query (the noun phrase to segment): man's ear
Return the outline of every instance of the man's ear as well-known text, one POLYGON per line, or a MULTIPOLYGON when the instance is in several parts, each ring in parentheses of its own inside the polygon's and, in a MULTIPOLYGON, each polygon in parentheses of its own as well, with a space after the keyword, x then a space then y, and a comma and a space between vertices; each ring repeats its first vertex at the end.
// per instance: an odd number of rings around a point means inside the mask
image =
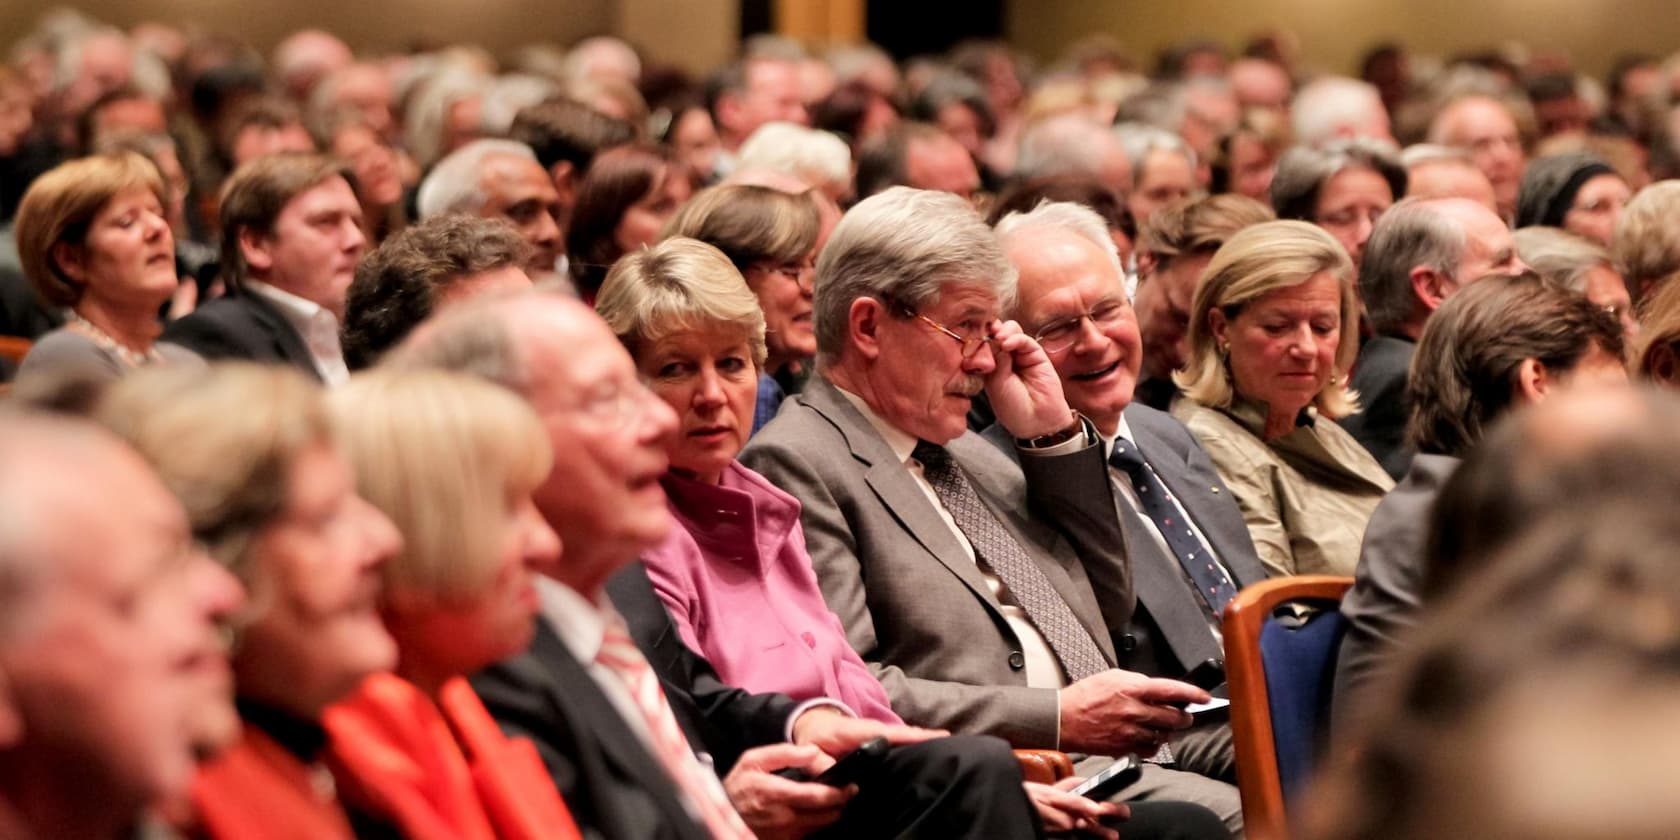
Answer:
POLYGON ((1137 273, 1140 281, 1152 277, 1158 266, 1160 261, 1155 253, 1144 251, 1140 251, 1135 254, 1137 273))
POLYGON ((1409 277, 1415 295, 1424 305, 1431 313, 1439 307, 1447 295, 1449 278, 1440 271, 1419 265, 1410 270, 1409 277))
POLYGON ((549 174, 557 192, 560 196, 562 203, 569 205, 576 185, 577 173, 573 163, 561 159, 548 168, 549 174))
POLYGON ((714 123, 719 134, 732 133, 735 126, 739 125, 742 107, 740 92, 731 90, 719 93, 715 103, 714 123))
POLYGON ((848 334, 849 344, 865 359, 873 361, 879 358, 881 352, 879 340, 879 334, 887 319, 891 317, 885 304, 880 300, 870 297, 859 297, 853 301, 848 312, 848 334))
POLYGON ((272 244, 269 237, 248 227, 240 228, 237 239, 241 253, 248 267, 253 270, 266 272, 273 267, 273 257, 271 251, 272 244))
POLYGON ((1514 402, 1521 404, 1534 404, 1542 401, 1554 383, 1549 371, 1538 359, 1526 358, 1519 365, 1515 373, 1515 380, 1512 384, 1514 402))

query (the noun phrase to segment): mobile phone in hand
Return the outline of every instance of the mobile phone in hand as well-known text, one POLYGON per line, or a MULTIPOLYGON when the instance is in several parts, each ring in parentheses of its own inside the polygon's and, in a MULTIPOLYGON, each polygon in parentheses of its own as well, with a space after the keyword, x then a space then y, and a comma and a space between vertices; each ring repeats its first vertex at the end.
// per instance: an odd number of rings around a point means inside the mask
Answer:
POLYGON ((1106 801, 1129 785, 1137 781, 1141 774, 1141 764, 1136 755, 1128 755, 1120 758, 1098 773, 1088 778, 1078 786, 1072 789, 1071 793, 1096 801, 1106 801))
POLYGON ((834 787, 843 787, 853 784, 859 784, 878 767, 890 748, 889 742, 883 737, 878 737, 863 743, 851 752, 841 758, 827 770, 813 779, 809 773, 799 768, 785 768, 774 772, 774 774, 797 782, 814 782, 834 787))

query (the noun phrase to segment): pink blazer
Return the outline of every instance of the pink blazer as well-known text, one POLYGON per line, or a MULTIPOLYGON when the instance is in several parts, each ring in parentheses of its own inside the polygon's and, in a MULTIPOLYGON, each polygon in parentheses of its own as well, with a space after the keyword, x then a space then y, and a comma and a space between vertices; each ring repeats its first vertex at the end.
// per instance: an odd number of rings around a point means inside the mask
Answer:
POLYGON ((724 471, 719 485, 709 485, 668 473, 662 482, 679 525, 663 545, 643 556, 649 575, 686 643, 710 661, 725 682, 756 692, 780 691, 798 700, 826 697, 842 701, 862 717, 900 724, 879 681, 850 646, 840 622, 824 602, 804 542, 798 501, 737 461, 724 471))

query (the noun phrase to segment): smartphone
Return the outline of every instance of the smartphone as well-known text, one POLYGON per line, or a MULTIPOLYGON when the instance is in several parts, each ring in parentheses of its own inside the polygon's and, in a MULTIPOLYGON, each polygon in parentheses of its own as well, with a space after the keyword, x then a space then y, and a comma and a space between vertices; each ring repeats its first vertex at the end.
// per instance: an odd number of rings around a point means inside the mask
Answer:
POLYGON ((775 775, 797 782, 814 782, 833 787, 844 787, 851 784, 860 784, 880 763, 890 749, 890 745, 885 737, 877 737, 861 744, 851 752, 841 758, 827 770, 813 779, 809 773, 799 768, 786 768, 774 771, 775 775))
POLYGON ((1097 801, 1106 801, 1127 786, 1137 781, 1141 774, 1141 763, 1135 754, 1119 758, 1103 770, 1087 779, 1070 792, 1097 801))

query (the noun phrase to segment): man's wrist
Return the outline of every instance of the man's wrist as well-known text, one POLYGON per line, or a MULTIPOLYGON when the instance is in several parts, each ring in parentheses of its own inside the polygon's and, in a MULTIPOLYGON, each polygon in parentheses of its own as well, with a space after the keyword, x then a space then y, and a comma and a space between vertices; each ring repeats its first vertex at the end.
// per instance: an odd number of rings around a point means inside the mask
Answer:
POLYGON ((785 739, 790 743, 801 744, 802 724, 813 725, 820 717, 828 715, 855 718, 856 714, 842 702, 830 698, 816 697, 805 701, 796 706, 790 714, 784 732, 785 739))
POLYGON ((1087 424, 1078 412, 1070 409, 1070 423, 1063 428, 1047 434, 1028 438, 1015 437, 1015 442, 1019 448, 1027 450, 1040 450, 1060 446, 1088 435, 1087 424))

